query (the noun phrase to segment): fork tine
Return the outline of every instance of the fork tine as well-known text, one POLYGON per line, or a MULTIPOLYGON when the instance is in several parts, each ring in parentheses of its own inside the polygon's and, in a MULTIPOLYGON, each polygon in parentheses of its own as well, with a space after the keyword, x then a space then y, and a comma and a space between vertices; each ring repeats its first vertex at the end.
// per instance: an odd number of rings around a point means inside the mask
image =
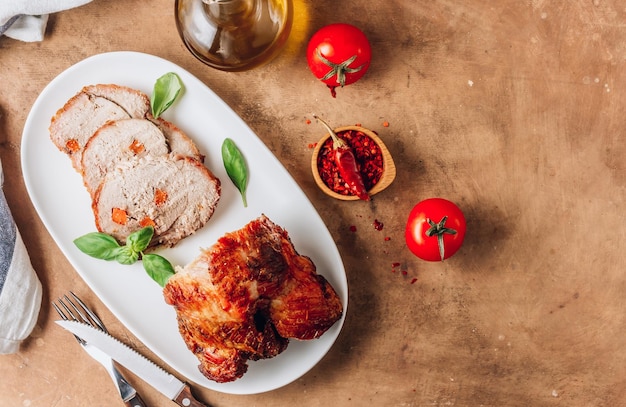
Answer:
POLYGON ((63 320, 68 320, 69 318, 61 309, 56 303, 52 302, 52 306, 63 320))
MULTIPOLYGON (((60 308, 56 303, 52 302, 52 304, 54 308, 63 320, 72 320, 70 319, 76 320, 75 316, 72 313, 68 306, 64 303, 62 299, 58 299, 58 303, 62 306, 60 308), (65 311, 65 312, 61 309, 62 307, 65 311), (66 315, 69 314, 70 316, 66 315)), ((75 338, 79 343, 84 344, 85 342, 83 339, 75 335, 74 336, 75 338)))
POLYGON ((70 291, 69 293, 72 298, 67 295, 62 295, 64 297, 57 299, 58 306, 54 301, 52 304, 55 309, 62 319, 67 320, 71 320, 84 323, 108 333, 106 327, 102 321, 74 292, 70 291))
POLYGON ((75 294, 71 291, 70 290, 70 294, 76 301, 89 317, 93 323, 94 324, 100 329, 105 332, 108 333, 108 332, 104 324, 98 316, 75 294))
POLYGON ((58 299, 58 303, 60 304, 62 313, 67 316, 68 320, 72 320, 76 321, 81 322, 81 316, 79 311, 77 317, 77 313, 76 306, 72 304, 66 294, 64 297, 58 299), (70 303, 71 307, 66 304, 70 303), (71 310, 74 309, 75 311, 71 310))
POLYGON ((85 315, 79 307, 66 295, 64 295, 64 298, 71 308, 71 310, 67 309, 74 318, 74 320, 85 323, 89 325, 93 326, 93 324, 87 315, 85 315))

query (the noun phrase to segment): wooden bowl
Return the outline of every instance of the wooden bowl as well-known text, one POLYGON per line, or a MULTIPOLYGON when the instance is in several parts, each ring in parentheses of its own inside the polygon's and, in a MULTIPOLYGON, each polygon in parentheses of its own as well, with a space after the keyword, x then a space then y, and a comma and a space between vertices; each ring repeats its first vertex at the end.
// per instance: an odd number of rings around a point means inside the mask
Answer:
MULTIPOLYGON (((380 179, 368 192, 370 196, 374 195, 388 187, 396 177, 396 167, 389 151, 383 142, 373 131, 357 126, 346 126, 333 129, 336 134, 349 130, 353 130, 362 132, 372 139, 380 148, 383 158, 383 172, 380 179)), ((358 196, 352 195, 343 195, 336 192, 329 188, 323 181, 319 173, 317 164, 319 152, 326 140, 331 137, 328 132, 317 144, 313 152, 311 164, 312 173, 316 183, 321 190, 328 195, 336 199, 348 201, 355 200, 359 200, 358 196)))

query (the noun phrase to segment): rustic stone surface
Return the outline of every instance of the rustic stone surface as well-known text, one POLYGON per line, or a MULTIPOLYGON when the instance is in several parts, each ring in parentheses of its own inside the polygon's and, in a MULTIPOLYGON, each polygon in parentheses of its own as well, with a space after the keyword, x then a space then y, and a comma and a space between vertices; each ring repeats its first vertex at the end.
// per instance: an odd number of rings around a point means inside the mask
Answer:
MULTIPOLYGON (((21 131, 31 106, 44 87, 63 70, 86 57, 106 51, 133 50, 161 56, 189 70, 212 89, 246 121, 286 167, 317 208, 337 242, 349 276, 350 303, 345 326, 335 346, 316 368, 287 387, 256 396, 233 396, 196 388, 198 396, 215 406, 609 406, 626 405, 626 318, 625 248, 626 178, 624 124, 626 73, 626 6, 619 0, 486 2, 478 0, 418 2, 410 0, 347 2, 296 2, 297 22, 287 48, 272 63, 245 73, 223 73, 204 66, 189 54, 175 32, 173 1, 94 1, 88 5, 51 16, 45 41, 31 44, 0 37, 0 152, 6 177, 5 193, 44 288, 44 304, 35 330, 16 355, 0 356, 0 406, 110 406, 122 405, 104 372, 52 323, 56 316, 49 302, 70 289, 81 294, 108 323, 110 331, 159 361, 103 306, 68 263, 37 216, 25 189, 20 166, 21 131), (379 133, 394 156, 399 173, 393 185, 369 203, 333 201, 317 190, 309 169, 310 147, 324 132, 316 123, 306 124, 315 112, 336 126, 359 123, 379 133), (336 98, 308 72, 305 56, 306 41, 318 27, 337 21, 351 22, 362 28, 372 43, 374 59, 367 75, 358 83, 338 90, 336 98), (468 217, 468 232, 463 250, 442 264, 425 263, 410 254, 403 241, 404 220, 417 200, 438 195, 456 201, 468 217), (375 219, 385 224, 381 232, 372 227, 375 219)), ((170 402, 138 379, 132 380, 150 406, 171 406, 170 402)))

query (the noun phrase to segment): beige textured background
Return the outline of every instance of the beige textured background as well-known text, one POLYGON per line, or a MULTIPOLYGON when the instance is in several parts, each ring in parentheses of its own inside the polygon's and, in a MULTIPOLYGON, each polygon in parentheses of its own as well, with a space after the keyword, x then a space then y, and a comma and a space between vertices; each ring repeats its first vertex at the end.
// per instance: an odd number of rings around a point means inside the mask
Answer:
MULTIPOLYGON (((88 5, 51 16, 44 43, 28 44, 0 37, 0 152, 6 176, 5 192, 44 288, 44 303, 36 329, 16 355, 0 356, 0 406, 121 406, 105 373, 55 324, 50 301, 70 289, 82 295, 103 317, 113 333, 153 357, 101 304, 66 261, 32 208, 20 172, 20 135, 32 104, 44 86, 67 67, 93 54, 117 50, 141 51, 168 59, 196 75, 240 115, 278 157, 313 202, 335 238, 347 270, 350 287, 350 305, 345 326, 335 346, 316 368, 285 388, 256 396, 233 396, 195 388, 202 399, 216 406, 626 406, 626 296, 625 269, 626 155, 624 137, 626 94, 626 5, 620 0, 522 1, 434 0, 296 1, 297 23, 287 48, 270 64, 245 73, 224 73, 205 67, 186 51, 175 30, 173 0, 95 0, 88 5), (359 123, 379 133, 393 154, 399 173, 393 185, 370 203, 333 201, 317 190, 309 170, 310 147, 324 132, 306 121, 315 112, 337 126, 359 123), (315 30, 331 22, 351 22, 362 28, 372 43, 374 59, 367 75, 356 84, 339 90, 336 100, 307 70, 305 44, 315 30), (468 218, 468 232, 463 250, 443 264, 422 262, 410 254, 403 241, 404 222, 412 206, 419 200, 438 195, 457 202, 468 218), (383 231, 373 229, 374 219, 384 223, 383 231)), ((173 405, 149 386, 129 376, 151 407, 173 405)))

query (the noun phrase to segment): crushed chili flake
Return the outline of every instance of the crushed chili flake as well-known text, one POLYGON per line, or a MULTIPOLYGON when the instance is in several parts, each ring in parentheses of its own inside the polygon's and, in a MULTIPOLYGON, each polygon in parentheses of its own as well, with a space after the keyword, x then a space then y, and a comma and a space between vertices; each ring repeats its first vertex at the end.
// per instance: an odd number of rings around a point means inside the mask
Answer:
POLYGON ((389 236, 387 236, 383 239, 386 241, 390 241, 391 239, 391 237, 389 236))
POLYGON ((389 127, 389 123, 388 121, 384 121, 382 125, 384 126, 382 127, 389 127))
POLYGON ((308 146, 309 149, 314 149, 317 145, 317 143, 309 143, 308 146))
POLYGON ((415 284, 413 283, 417 282, 417 278, 413 278, 410 282, 410 284, 415 284))
MULTIPOLYGON (((368 136, 363 132, 355 130, 347 130, 337 133, 338 137, 345 141, 353 151, 357 162, 357 167, 363 179, 366 189, 369 190, 380 181, 383 170, 383 160, 382 153, 379 146, 368 136)), ((342 195, 354 195, 350 187, 343 179, 339 173, 334 154, 332 138, 328 138, 320 148, 318 158, 318 169, 321 179, 331 190, 342 195)))
POLYGON ((383 229, 384 225, 383 223, 376 219, 375 219, 373 223, 374 229, 378 230, 376 231, 381 231, 383 229))
POLYGON ((357 230, 356 226, 352 225, 350 227, 350 231, 352 232, 356 232, 357 230))
POLYGON ((336 98, 336 88, 337 87, 328 85, 326 86, 330 89, 331 95, 334 98, 336 98))
POLYGON ((309 124, 311 124, 311 120, 310 119, 306 119, 305 123, 308 125, 309 124))
POLYGON ((398 262, 394 262, 393 264, 392 262, 392 267, 393 267, 395 268, 400 266, 402 264, 398 262))

